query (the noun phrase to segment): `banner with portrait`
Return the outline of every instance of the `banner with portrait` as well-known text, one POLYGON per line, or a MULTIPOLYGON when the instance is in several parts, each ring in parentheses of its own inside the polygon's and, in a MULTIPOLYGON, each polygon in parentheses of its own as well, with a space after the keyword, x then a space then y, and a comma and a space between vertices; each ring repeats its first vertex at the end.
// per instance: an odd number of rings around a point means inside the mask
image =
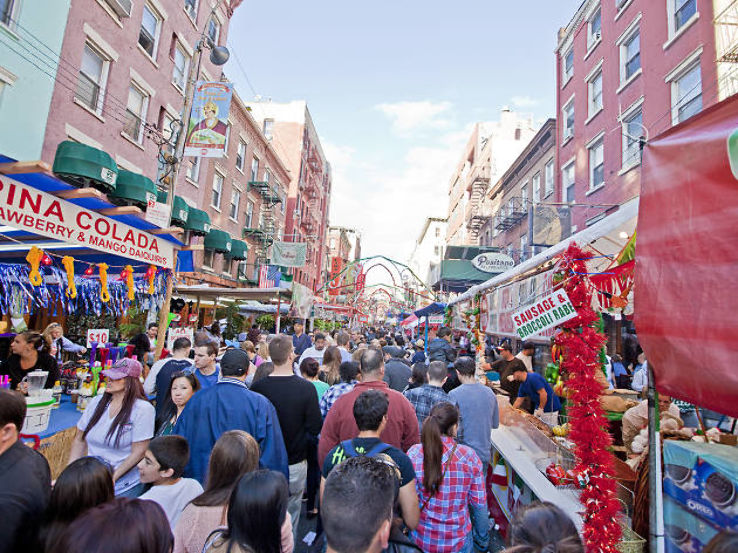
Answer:
POLYGON ((192 108, 187 129, 187 135, 185 143, 184 156, 201 157, 224 157, 228 135, 228 120, 232 95, 232 84, 225 82, 214 82, 198 81, 195 87, 192 108))

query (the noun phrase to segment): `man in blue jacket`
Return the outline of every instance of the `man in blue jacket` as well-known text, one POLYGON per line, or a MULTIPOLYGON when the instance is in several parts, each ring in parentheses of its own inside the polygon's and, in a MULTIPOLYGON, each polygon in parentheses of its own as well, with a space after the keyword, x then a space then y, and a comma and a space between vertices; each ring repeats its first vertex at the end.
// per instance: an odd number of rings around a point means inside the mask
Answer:
POLYGON ((456 359, 456 353, 450 342, 452 338, 452 330, 448 327, 441 327, 438 332, 436 338, 429 342, 427 352, 429 361, 443 361, 448 364, 452 364, 456 359))
POLYGON ((249 391, 244 382, 248 371, 249 359, 245 351, 238 349, 226 351, 221 361, 221 377, 219 382, 210 388, 196 393, 187 404, 176 424, 174 432, 187 439, 190 447, 190 460, 185 470, 185 476, 193 478, 204 484, 209 457, 214 444, 223 433, 230 430, 242 430, 248 432, 260 444, 260 467, 282 472, 289 479, 287 454, 275 408, 263 395, 249 391))

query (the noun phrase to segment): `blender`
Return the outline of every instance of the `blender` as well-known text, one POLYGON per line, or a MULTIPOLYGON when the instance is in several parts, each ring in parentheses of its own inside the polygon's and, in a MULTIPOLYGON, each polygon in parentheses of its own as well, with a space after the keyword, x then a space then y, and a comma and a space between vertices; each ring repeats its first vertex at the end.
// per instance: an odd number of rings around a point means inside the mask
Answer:
POLYGON ((30 372, 23 378, 22 382, 27 383, 28 387, 27 393, 29 397, 36 397, 41 396, 48 377, 48 371, 36 370, 30 372))

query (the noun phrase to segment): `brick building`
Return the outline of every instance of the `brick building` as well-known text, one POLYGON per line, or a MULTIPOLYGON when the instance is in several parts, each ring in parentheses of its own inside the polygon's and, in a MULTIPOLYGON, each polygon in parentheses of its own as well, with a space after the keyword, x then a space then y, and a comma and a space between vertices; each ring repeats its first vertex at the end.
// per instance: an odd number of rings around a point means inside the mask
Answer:
POLYGON ((284 240, 288 242, 307 242, 307 261, 304 267, 290 269, 295 281, 313 290, 322 286, 324 280, 328 223, 328 211, 332 184, 331 167, 323 152, 318 134, 305 101, 295 101, 287 103, 277 103, 269 101, 247 102, 252 114, 262 127, 265 136, 270 140, 276 151, 285 162, 290 173, 290 178, 286 206, 284 240))
POLYGON ((492 184, 487 195, 492 206, 492 214, 486 220, 481 230, 481 244, 487 246, 495 246, 506 252, 519 263, 538 252, 529 245, 533 243, 529 233, 528 216, 529 208, 536 205, 553 203, 555 196, 554 176, 555 172, 555 141, 556 123, 554 119, 548 119, 497 182, 492 184))
POLYGON ((557 82, 556 197, 559 201, 589 204, 571 210, 573 233, 611 213, 621 204, 640 193, 640 139, 652 137, 681 122, 736 91, 736 79, 730 77, 729 69, 734 69, 735 27, 727 24, 738 6, 734 0, 669 0, 658 2, 647 0, 619 0, 612 2, 588 0, 583 3, 567 26, 560 31, 556 53, 557 82))
POLYGON ((475 125, 459 162, 449 182, 449 208, 447 218, 446 245, 479 245, 479 232, 485 217, 490 215, 490 207, 485 200, 489 185, 496 181, 535 133, 531 117, 518 114, 507 108, 503 108, 498 122, 480 122, 475 125))

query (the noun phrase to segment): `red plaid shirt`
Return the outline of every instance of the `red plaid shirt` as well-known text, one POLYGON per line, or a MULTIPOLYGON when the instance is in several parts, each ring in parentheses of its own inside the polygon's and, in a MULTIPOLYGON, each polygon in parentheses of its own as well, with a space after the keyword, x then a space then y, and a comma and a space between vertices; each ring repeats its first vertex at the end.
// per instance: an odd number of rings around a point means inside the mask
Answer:
POLYGON ((437 493, 430 498, 423 487, 423 454, 422 445, 413 445, 407 453, 411 460, 416 474, 416 489, 422 509, 418 526, 411 534, 412 539, 425 553, 449 553, 459 551, 472 528, 468 506, 469 502, 479 506, 486 506, 486 494, 481 460, 470 447, 458 444, 451 460, 448 459, 455 442, 451 437, 442 437, 444 448, 442 460, 445 469, 445 475, 437 493))

